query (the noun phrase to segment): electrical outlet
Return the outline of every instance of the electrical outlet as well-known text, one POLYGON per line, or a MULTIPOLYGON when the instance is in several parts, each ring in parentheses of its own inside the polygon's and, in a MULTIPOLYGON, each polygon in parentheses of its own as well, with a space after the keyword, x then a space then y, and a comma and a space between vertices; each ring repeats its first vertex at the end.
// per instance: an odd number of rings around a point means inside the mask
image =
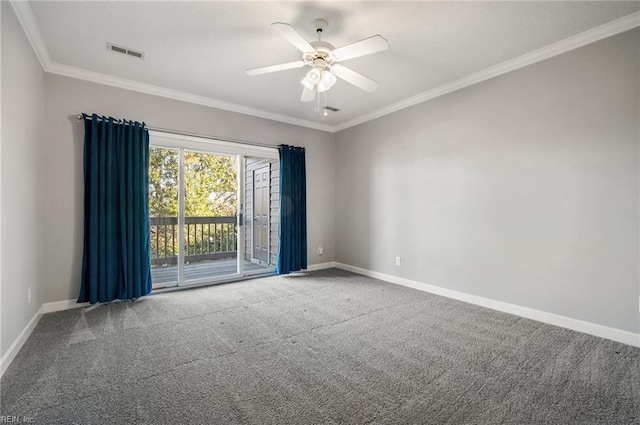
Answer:
POLYGON ((30 286, 28 289, 28 303, 31 303, 31 299, 32 291, 30 286))
POLYGON ((395 264, 398 266, 402 265, 401 264, 401 258, 400 256, 396 256, 395 260, 395 264))
POLYGON ((322 243, 319 243, 317 247, 317 251, 318 255, 323 255, 324 249, 324 247, 322 243))

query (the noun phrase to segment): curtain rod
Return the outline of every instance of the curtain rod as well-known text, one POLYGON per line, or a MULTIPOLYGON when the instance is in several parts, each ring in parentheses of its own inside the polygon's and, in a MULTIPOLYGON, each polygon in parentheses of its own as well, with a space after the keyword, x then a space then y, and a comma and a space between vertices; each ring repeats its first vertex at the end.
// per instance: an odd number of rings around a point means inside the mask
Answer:
MULTIPOLYGON (((196 137, 211 140, 227 142, 268 148, 278 149, 278 145, 273 145, 255 142, 248 141, 237 139, 226 138, 206 135, 181 131, 148 126, 145 125, 148 130, 166 133, 183 136, 196 137)), ((78 116, 78 120, 82 120, 84 115, 80 114, 78 116)), ((92 116, 87 115, 87 120, 92 120, 92 116)))

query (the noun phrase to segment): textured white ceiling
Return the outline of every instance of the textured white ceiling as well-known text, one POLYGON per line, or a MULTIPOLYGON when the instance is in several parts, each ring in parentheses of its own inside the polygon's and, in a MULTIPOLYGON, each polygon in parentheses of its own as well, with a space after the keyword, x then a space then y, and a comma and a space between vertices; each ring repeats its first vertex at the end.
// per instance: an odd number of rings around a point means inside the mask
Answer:
POLYGON ((49 1, 29 3, 38 28, 53 62, 171 89, 304 120, 335 126, 446 83, 543 47, 640 10, 640 2, 404 2, 397 1, 245 2, 70 2, 49 1), (314 103, 299 102, 305 68, 252 77, 245 75, 245 69, 301 59, 299 52, 269 26, 276 21, 289 23, 310 41, 316 38, 311 22, 318 17, 330 22, 323 38, 337 47, 377 34, 384 36, 391 46, 388 51, 349 61, 344 64, 381 83, 375 93, 366 93, 340 80, 328 93, 327 104, 342 110, 325 118, 314 110, 314 103), (107 42, 146 52, 145 60, 139 60, 106 50, 107 42))

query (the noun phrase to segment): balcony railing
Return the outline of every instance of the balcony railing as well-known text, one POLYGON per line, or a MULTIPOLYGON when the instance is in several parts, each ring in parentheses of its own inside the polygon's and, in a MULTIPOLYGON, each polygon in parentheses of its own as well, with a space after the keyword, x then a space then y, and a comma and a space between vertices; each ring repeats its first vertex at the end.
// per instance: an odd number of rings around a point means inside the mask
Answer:
MULTIPOLYGON (((185 217, 184 239, 185 263, 232 258, 236 256, 237 250, 237 231, 236 227, 237 217, 185 217)), ((177 217, 150 217, 151 264, 155 266, 176 265, 178 258, 178 222, 177 217)))

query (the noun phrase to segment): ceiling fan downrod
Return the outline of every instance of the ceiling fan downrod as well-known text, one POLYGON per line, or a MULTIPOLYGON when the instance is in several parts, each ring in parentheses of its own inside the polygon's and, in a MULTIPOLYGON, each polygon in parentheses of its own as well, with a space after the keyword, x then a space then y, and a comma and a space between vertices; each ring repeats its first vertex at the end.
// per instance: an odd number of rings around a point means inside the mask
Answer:
POLYGON ((318 41, 321 41, 321 35, 324 29, 328 26, 328 22, 322 19, 317 19, 312 22, 318 36, 318 41))

